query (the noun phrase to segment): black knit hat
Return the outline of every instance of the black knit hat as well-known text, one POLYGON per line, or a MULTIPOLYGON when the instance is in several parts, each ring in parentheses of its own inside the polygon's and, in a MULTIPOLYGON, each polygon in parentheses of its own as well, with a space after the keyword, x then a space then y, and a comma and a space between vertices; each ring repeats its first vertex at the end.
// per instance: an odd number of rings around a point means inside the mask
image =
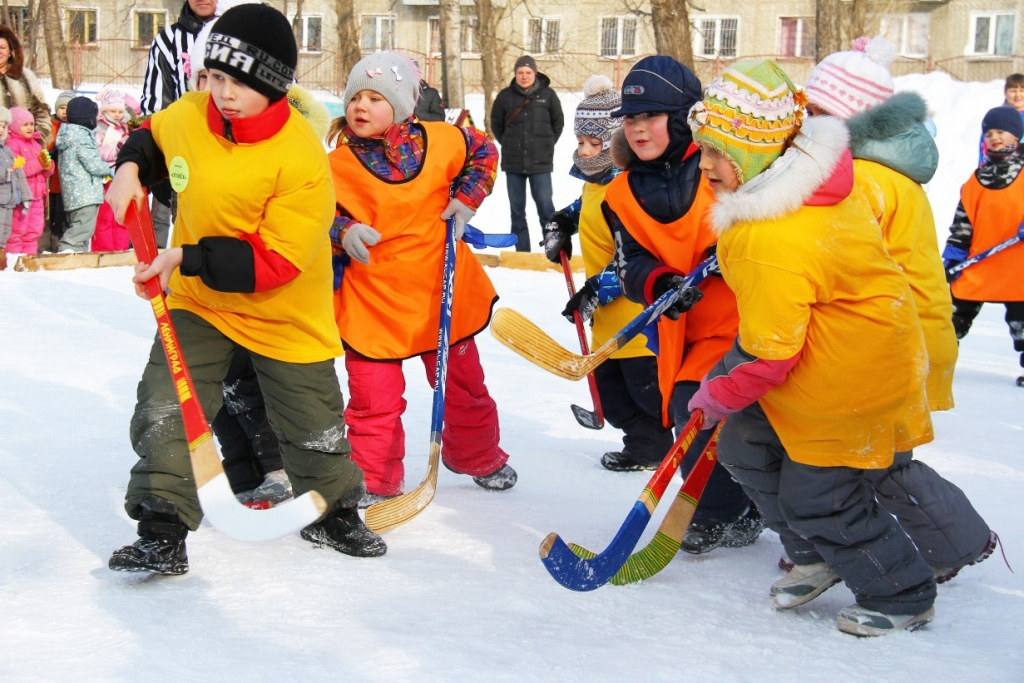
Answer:
POLYGON ((1024 122, 1020 113, 1013 107, 1004 105, 989 110, 983 118, 982 127, 983 134, 992 129, 1001 130, 1010 133, 1019 140, 1024 136, 1024 122))
POLYGON ((73 124, 80 125, 90 129, 95 129, 97 125, 98 109, 98 105, 92 99, 85 97, 79 96, 73 98, 68 102, 66 112, 67 122, 73 124))
POLYGON ((221 70, 275 102, 283 98, 293 82, 298 55, 295 39, 289 22, 281 12, 268 6, 259 4, 243 4, 231 8, 215 21, 206 45, 205 68, 221 70))

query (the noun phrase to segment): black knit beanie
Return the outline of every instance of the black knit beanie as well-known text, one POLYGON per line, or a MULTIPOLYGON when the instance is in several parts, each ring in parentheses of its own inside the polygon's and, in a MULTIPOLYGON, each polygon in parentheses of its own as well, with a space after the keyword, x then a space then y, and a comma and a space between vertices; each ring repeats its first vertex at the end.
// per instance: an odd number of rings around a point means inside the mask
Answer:
POLYGON ((91 130, 96 128, 97 124, 98 110, 98 105, 92 99, 85 97, 79 96, 71 99, 67 105, 66 115, 68 123, 79 125, 83 126, 91 130))
POLYGON ((206 45, 205 67, 226 73, 275 102, 283 98, 293 82, 298 55, 295 39, 289 22, 281 12, 268 6, 259 4, 243 4, 231 8, 215 21, 206 45))

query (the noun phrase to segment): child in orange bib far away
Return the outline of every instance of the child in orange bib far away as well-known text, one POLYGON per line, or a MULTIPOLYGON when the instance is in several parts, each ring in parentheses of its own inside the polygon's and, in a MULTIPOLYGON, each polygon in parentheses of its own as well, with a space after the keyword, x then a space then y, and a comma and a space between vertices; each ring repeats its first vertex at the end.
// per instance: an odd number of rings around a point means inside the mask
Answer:
POLYGON ((774 61, 741 60, 711 82, 689 115, 694 139, 701 148, 701 169, 718 198, 710 216, 719 238, 717 254, 725 281, 736 294, 740 332, 731 350, 705 376, 689 407, 702 410, 711 421, 730 415, 720 434, 718 458, 756 503, 768 525, 777 532, 796 566, 769 591, 777 608, 786 609, 808 602, 842 579, 853 592, 857 603, 838 612, 837 627, 847 633, 869 637, 921 626, 932 618, 936 590, 932 572, 897 521, 877 503, 868 472, 893 465, 894 454, 931 441, 932 431, 925 386, 928 362, 922 330, 907 279, 886 249, 869 203, 855 183, 846 127, 832 116, 812 116, 801 123, 801 95, 774 61))
MULTIPOLYGON (((354 66, 345 90, 346 115, 333 122, 328 142, 338 146, 329 154, 339 214, 330 232, 337 263, 344 268, 335 297, 338 331, 344 344, 350 396, 345 416, 355 461, 365 471, 367 491, 363 506, 403 493, 405 436, 401 418, 406 406, 402 360, 419 356, 432 383, 436 356, 446 220, 454 215, 456 240, 493 186, 497 169, 497 150, 487 134, 474 129, 412 119, 420 77, 410 60, 398 54, 386 52, 369 55, 354 66)), ((441 453, 444 464, 453 471, 470 475, 477 484, 488 490, 505 490, 516 484, 517 474, 507 463, 508 455, 500 448, 497 407, 487 391, 474 337, 486 327, 498 295, 466 243, 457 242, 452 322, 441 453)))

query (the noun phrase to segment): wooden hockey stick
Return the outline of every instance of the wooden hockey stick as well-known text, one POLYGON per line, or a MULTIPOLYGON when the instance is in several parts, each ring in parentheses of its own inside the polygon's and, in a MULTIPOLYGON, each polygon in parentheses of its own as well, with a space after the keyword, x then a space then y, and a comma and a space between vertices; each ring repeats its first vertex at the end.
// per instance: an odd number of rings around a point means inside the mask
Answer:
MULTIPOLYGON (((609 581, 616 585, 625 585, 650 578, 666 567, 679 551, 681 543, 708 481, 717 461, 717 441, 724 420, 715 427, 709 442, 687 476, 654 537, 645 547, 631 555, 616 574, 609 581)), ((575 544, 569 544, 570 549, 581 558, 593 557, 595 553, 575 544)))
MULTIPOLYGON (((578 423, 587 428, 598 430, 603 428, 605 423, 600 398, 598 391, 595 375, 591 373, 587 375, 589 388, 594 406, 594 410, 590 411, 578 405, 571 404, 571 409, 578 423)), ((560 259, 570 299, 577 294, 567 254, 563 248, 560 252, 560 259)), ((589 354, 589 347, 581 313, 577 309, 573 314, 581 351, 584 356, 589 354)))
POLYGON ((653 512, 688 448, 692 443, 703 422, 703 412, 696 410, 627 516, 616 535, 604 551, 589 558, 578 557, 556 533, 549 534, 540 545, 540 557, 551 576, 561 585, 574 591, 590 591, 604 585, 620 570, 631 554, 651 518, 653 512))
POLYGON ((455 264, 454 218, 450 218, 446 227, 446 235, 439 330, 438 334, 437 357, 435 366, 429 454, 426 474, 421 484, 410 492, 371 506, 366 510, 365 521, 369 528, 378 533, 383 533, 407 522, 424 510, 434 497, 438 475, 445 401, 445 387, 449 355, 455 264))
MULTIPOLYGON (((182 352, 158 277, 146 281, 145 288, 151 304, 180 406, 198 498, 203 512, 213 526, 228 536, 241 541, 261 541, 274 539, 296 531, 318 519, 327 511, 327 503, 317 491, 311 491, 291 501, 263 511, 253 510, 239 502, 233 492, 225 474, 207 421, 197 396, 191 375, 182 352)), ((127 208, 125 223, 139 263, 151 264, 158 254, 148 205, 143 201, 139 207, 134 201, 127 208)))
POLYGON ((719 272, 717 256, 712 256, 701 263, 686 279, 682 286, 665 293, 630 322, 612 338, 590 354, 580 355, 567 350, 519 312, 509 308, 501 308, 495 311, 490 326, 491 333, 500 342, 534 364, 554 374, 569 380, 577 381, 590 374, 593 370, 640 333, 650 324, 658 320, 664 312, 673 306, 685 290, 696 286, 709 275, 719 272))

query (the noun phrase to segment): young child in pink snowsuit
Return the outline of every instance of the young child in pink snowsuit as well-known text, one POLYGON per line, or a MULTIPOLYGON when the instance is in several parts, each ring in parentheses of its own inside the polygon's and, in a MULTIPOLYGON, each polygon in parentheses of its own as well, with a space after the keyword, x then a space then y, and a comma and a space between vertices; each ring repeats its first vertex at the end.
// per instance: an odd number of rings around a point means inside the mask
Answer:
MULTIPOLYGON (((123 94, 113 90, 103 90, 98 94, 99 114, 95 135, 101 158, 111 165, 111 176, 118 153, 128 136, 129 131, 126 114, 126 102, 123 94)), ((104 202, 100 206, 97 218, 96 229, 90 245, 93 252, 127 250, 130 246, 127 228, 116 221, 109 205, 104 202)), ((109 186, 109 180, 104 186, 104 194, 109 186)))
POLYGON ((44 200, 48 194, 48 178, 53 174, 53 165, 48 153, 44 151, 41 134, 35 131, 35 123, 33 115, 26 109, 13 106, 10 110, 12 120, 7 145, 16 157, 23 157, 25 161, 24 170, 32 196, 31 206, 27 211, 16 210, 13 217, 10 237, 7 244, 7 254, 38 254, 38 240, 44 228, 44 200))

